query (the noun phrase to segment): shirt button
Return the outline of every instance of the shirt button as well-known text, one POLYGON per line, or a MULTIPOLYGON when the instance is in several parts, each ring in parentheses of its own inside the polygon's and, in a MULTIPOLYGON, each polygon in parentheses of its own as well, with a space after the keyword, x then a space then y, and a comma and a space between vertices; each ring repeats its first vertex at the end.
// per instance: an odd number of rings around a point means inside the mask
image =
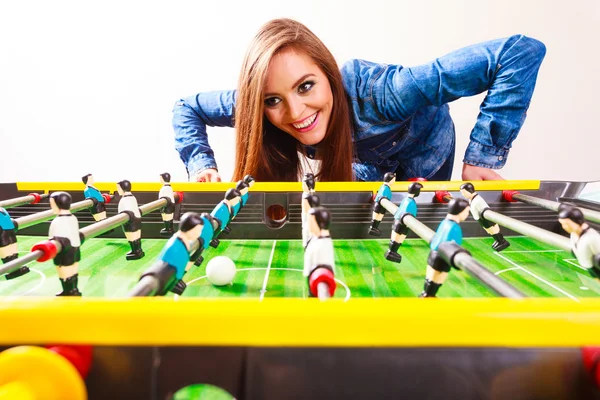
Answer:
POLYGON ((391 144, 394 146, 398 143, 395 141, 391 144))
POLYGON ((502 161, 503 160, 503 156, 499 156, 498 159, 498 160, 502 161))

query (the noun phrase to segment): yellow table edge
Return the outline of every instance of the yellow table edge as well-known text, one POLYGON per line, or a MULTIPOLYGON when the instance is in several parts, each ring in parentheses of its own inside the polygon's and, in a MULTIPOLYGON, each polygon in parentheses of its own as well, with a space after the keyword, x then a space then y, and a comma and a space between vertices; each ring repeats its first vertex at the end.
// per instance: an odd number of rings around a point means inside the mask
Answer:
MULTIPOLYGON (((540 186, 540 180, 513 180, 511 181, 471 181, 478 191, 507 190, 538 190, 540 186)), ((318 192, 359 192, 364 191, 377 192, 382 182, 317 182, 315 189, 318 192)), ((70 191, 84 191, 85 185, 80 182, 16 182, 18 191, 42 191, 46 193, 59 190, 70 191)), ((236 186, 236 182, 208 183, 175 182, 171 184, 174 191, 191 192, 223 192, 236 186)), ((302 192, 301 182, 256 182, 250 190, 260 192, 302 192)), ((458 191, 463 181, 432 181, 423 183, 423 191, 458 191)), ((138 182, 140 183, 132 183, 132 192, 158 192, 161 187, 160 183, 138 182)), ((94 185, 98 190, 112 192, 116 191, 116 183, 100 182, 94 185)), ((397 182, 392 185, 392 191, 405 192, 410 182, 397 182)))
POLYGON ((161 297, 157 298, 114 299, 72 298, 0 298, 0 344, 7 345, 53 343, 105 345, 230 346, 280 346, 303 347, 315 346, 354 347, 572 347, 600 344, 600 299, 590 299, 575 303, 568 299, 533 299, 519 300, 501 299, 355 299, 347 303, 336 299, 324 302, 313 299, 268 298, 261 302, 256 299, 206 299, 161 297))

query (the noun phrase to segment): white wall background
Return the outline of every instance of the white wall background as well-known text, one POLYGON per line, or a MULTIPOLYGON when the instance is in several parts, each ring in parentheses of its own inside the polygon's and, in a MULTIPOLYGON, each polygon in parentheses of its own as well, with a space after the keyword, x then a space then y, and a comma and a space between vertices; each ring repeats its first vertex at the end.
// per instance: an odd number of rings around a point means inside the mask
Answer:
MULTIPOLYGON (((249 41, 264 22, 275 17, 292 17, 304 23, 322 39, 341 63, 350 58, 409 65, 423 63, 459 47, 520 32, 545 42, 547 51, 527 120, 514 145, 506 167, 499 172, 508 179, 600 180, 599 156, 600 146, 598 98, 600 91, 600 0, 581 0, 568 3, 533 0, 484 1, 480 0, 430 1, 407 0, 333 1, 322 0, 184 1, 16 1, 0 0, 0 181, 74 181, 91 171, 99 181, 156 181, 159 173, 169 170, 177 182, 188 178, 174 148, 171 124, 171 108, 176 99, 202 91, 235 88, 241 62, 249 41)), ((461 162, 482 96, 456 101, 450 105, 457 129, 458 147, 454 178, 460 179, 461 162)), ((209 140, 214 149, 222 176, 228 180, 233 172, 234 148, 233 129, 209 129, 209 140)))

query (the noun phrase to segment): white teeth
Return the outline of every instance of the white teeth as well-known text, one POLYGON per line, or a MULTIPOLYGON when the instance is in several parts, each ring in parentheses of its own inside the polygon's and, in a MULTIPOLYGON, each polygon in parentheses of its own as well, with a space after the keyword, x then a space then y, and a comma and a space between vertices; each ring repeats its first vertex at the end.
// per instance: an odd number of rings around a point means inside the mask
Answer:
POLYGON ((297 129, 301 129, 310 126, 314 121, 317 115, 317 112, 310 117, 308 118, 303 122, 299 124, 293 124, 293 126, 297 129))

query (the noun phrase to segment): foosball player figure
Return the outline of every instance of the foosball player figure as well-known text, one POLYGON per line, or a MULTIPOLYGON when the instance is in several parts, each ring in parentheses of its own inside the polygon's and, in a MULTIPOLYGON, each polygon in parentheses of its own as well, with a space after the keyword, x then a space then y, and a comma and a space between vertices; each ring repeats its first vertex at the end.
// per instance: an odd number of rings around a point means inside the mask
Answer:
POLYGON ((423 185, 417 182, 415 182, 409 185, 407 196, 400 203, 394 216, 394 222, 389 245, 389 249, 385 254, 385 258, 390 261, 400 263, 402 259, 401 255, 397 252, 408 234, 408 227, 401 222, 405 214, 410 214, 415 218, 417 214, 417 205, 414 199, 419 196, 423 185))
POLYGON ((255 179, 250 175, 246 175, 244 178, 237 183, 236 188, 240 193, 241 201, 241 207, 245 206, 248 200, 249 196, 249 188, 253 186, 255 182, 255 179))
POLYGON ((482 226, 485 231, 493 237, 495 241, 492 245, 492 249, 499 252, 509 247, 510 243, 506 240, 500 232, 499 224, 486 220, 481 214, 489 207, 485 200, 476 192, 474 186, 468 182, 460 185, 460 193, 469 201, 471 213, 474 219, 482 226))
POLYGON ((459 224, 467 218, 469 213, 469 203, 463 199, 452 199, 448 206, 448 213, 445 218, 439 225, 433 238, 430 243, 430 252, 427 263, 428 263, 424 288, 424 290, 419 297, 436 297, 437 292, 444 282, 450 269, 450 265, 444 261, 437 251, 440 244, 449 241, 453 241, 459 245, 462 243, 462 230, 459 224))
POLYGON ((564 230, 570 235, 572 250, 581 267, 586 268, 591 275, 600 279, 600 234, 595 230, 585 221, 583 213, 578 208, 570 206, 562 206, 559 210, 559 221, 564 230))
POLYGON ((169 173, 161 173, 159 179, 162 186, 159 192, 159 199, 165 199, 168 204, 161 209, 161 216, 164 224, 164 228, 160 232, 160 236, 170 236, 174 234, 173 220, 173 216, 175 209, 175 202, 174 197, 173 190, 170 183, 171 177, 169 173))
POLYGON ((200 236, 203 225, 203 220, 197 213, 189 212, 182 215, 179 225, 179 230, 169 239, 158 257, 158 262, 162 263, 162 268, 175 268, 175 280, 176 284, 169 290, 176 294, 181 295, 186 288, 186 284, 182 279, 184 275, 191 266, 190 257, 190 247, 191 243, 198 239, 200 236))
POLYGON ((305 248, 303 275, 307 278, 310 296, 321 298, 334 296, 336 285, 334 277, 335 266, 333 242, 329 232, 331 220, 331 215, 329 211, 322 207, 317 207, 309 209, 308 216, 309 238, 305 248))
MULTIPOLYGON (((190 260, 193 261, 195 266, 200 266, 204 259, 201 254, 209 247, 212 240, 214 236, 216 227, 218 227, 218 223, 213 216, 205 212, 199 215, 202 221, 202 229, 198 238, 199 246, 198 250, 190 257, 190 260)), ((191 264, 188 264, 188 270, 190 266, 191 268, 191 264)))
POLYGON ((233 189, 228 189, 223 200, 215 206, 211 214, 218 222, 218 227, 215 232, 213 239, 211 242, 211 246, 215 248, 218 247, 219 243, 218 237, 221 232, 229 233, 231 230, 228 226, 231 220, 233 213, 233 208, 240 200, 240 194, 237 190, 233 189))
POLYGON ((143 258, 145 254, 142 249, 141 240, 141 215, 136 198, 131 194, 131 184, 129 180, 124 180, 117 183, 117 191, 121 197, 118 206, 118 213, 126 213, 129 217, 129 221, 123 225, 123 230, 131 248, 131 252, 126 254, 126 260, 134 260, 143 258))
POLYGON ((71 196, 65 192, 54 192, 50 197, 49 203, 52 210, 56 216, 50 224, 49 233, 50 240, 57 240, 61 245, 61 251, 57 253, 53 260, 62 286, 62 292, 56 296, 81 296, 78 286, 78 263, 80 260, 80 251, 81 241, 78 220, 70 211, 72 200, 71 196))
POLYGON ((82 177, 82 181, 86 186, 84 191, 84 195, 86 199, 91 199, 94 204, 90 210, 95 221, 101 221, 107 218, 105 205, 106 199, 100 191, 94 186, 95 180, 92 174, 88 174, 82 177))
MULTIPOLYGON (((5 264, 18 258, 18 248, 16 234, 15 224, 9 214, 4 208, 0 207, 0 257, 5 264)), ((13 279, 31 272, 27 266, 24 266, 4 276, 8 280, 13 279)))
POLYGON ((373 209, 373 214, 371 224, 369 228, 369 234, 373 236, 381 236, 381 232, 378 228, 381 221, 382 220, 386 210, 380 203, 381 199, 384 198, 390 200, 392 196, 391 185, 395 182, 396 178, 395 173, 388 172, 384 176, 384 182, 380 187, 376 196, 374 200, 373 209))
POLYGON ((302 241, 303 247, 305 247, 310 237, 309 227, 308 220, 308 213, 311 208, 320 207, 320 199, 317 194, 309 194, 307 195, 303 194, 302 205, 302 241), (306 212, 303 210, 306 209, 306 212))

